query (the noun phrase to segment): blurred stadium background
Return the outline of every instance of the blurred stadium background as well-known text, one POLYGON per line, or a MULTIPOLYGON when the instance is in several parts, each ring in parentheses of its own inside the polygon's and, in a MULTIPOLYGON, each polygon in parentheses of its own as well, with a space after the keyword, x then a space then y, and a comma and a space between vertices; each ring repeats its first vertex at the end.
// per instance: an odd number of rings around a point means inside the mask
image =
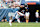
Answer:
MULTIPOLYGON (((29 24, 25 23, 25 19, 20 19, 22 21, 23 20, 23 22, 19 24, 20 23, 12 23, 12 27, 40 27, 40 18, 39 18, 38 22, 39 20, 39 23, 35 23, 36 19, 35 14, 36 10, 40 10, 40 4, 40 0, 28 1, 24 0, 20 0, 20 5, 22 5, 26 4, 27 6, 28 9, 29 7, 28 11, 30 12, 29 23, 27 23, 29 24)), ((13 4, 14 6, 14 2, 18 1, 16 0, 0 0, 0 27, 10 27, 8 23, 9 22, 5 23, 1 21, 4 17, 5 15, 8 22, 9 20, 8 12, 9 13, 14 13, 12 14, 13 16, 13 20, 15 17, 15 12, 21 9, 22 11, 21 7, 20 9, 14 8, 13 4)), ((39 16, 40 16, 40 11, 39 12, 39 16)), ((25 7, 25 6, 24 5, 24 7, 25 7)), ((15 20, 16 20, 16 19, 15 18, 15 20)))

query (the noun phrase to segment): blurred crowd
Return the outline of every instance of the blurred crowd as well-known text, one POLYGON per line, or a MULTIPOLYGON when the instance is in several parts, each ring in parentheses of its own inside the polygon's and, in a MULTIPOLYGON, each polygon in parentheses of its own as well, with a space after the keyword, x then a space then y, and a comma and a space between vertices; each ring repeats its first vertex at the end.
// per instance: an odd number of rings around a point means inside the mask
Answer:
POLYGON ((23 0, 1 0, 1 8, 18 8, 19 10, 20 7, 25 7, 23 5, 21 6, 21 1, 23 0))

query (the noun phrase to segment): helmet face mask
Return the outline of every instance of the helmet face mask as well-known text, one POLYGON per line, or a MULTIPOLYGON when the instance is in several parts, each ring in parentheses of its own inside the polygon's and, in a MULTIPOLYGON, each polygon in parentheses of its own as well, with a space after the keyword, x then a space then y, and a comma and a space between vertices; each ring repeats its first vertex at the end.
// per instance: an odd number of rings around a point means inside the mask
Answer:
POLYGON ((27 9, 27 6, 25 6, 25 9, 27 9))

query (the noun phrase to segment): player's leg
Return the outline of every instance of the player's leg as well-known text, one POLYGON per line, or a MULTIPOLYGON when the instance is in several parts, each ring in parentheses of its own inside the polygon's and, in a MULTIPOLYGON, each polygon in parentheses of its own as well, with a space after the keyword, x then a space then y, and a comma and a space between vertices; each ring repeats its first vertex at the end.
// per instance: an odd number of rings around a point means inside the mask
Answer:
POLYGON ((10 16, 9 21, 10 26, 12 26, 12 16, 11 18, 10 16))
POLYGON ((20 21, 19 17, 16 17, 16 18, 18 22, 19 24, 20 22, 20 21))
POLYGON ((19 18, 17 19, 18 23, 20 23, 20 19, 19 18))
POLYGON ((30 22, 29 21, 29 17, 26 17, 26 23, 30 22))
POLYGON ((40 18, 36 18, 36 23, 38 23, 38 19, 40 18))
POLYGON ((30 20, 26 19, 26 23, 28 23, 28 21, 30 20))
POLYGON ((19 20, 18 14, 15 18, 17 19, 18 23, 20 23, 20 18, 19 20))
POLYGON ((9 20, 9 23, 11 27, 12 25, 12 20, 9 20))
POLYGON ((15 18, 17 19, 18 23, 20 23, 20 18, 19 20, 20 14, 20 12, 17 12, 17 14, 15 18))

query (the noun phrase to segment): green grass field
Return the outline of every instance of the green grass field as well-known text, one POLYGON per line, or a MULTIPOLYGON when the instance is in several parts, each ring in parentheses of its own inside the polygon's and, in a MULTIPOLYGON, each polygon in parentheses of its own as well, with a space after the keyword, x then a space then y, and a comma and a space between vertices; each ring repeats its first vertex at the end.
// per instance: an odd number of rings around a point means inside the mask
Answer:
POLYGON ((6 23, 2 22, 4 23, 0 22, 0 27, 40 27, 40 23, 35 23, 31 22, 29 23, 12 23, 12 26, 9 25, 9 23, 6 23))

